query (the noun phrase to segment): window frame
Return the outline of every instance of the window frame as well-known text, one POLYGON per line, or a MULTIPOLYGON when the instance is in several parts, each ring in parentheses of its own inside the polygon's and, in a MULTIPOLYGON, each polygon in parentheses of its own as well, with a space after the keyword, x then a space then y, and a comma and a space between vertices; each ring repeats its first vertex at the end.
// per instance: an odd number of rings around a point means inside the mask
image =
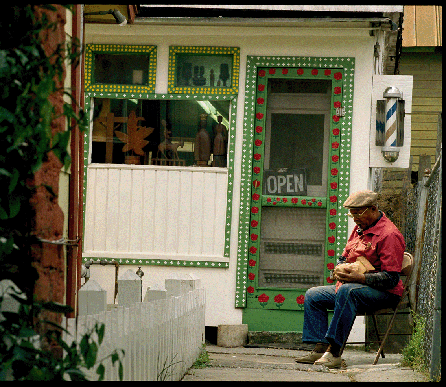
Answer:
POLYGON ((85 73, 84 86, 85 92, 103 92, 126 93, 155 93, 156 76, 157 54, 157 46, 151 45, 130 45, 108 44, 86 44, 85 51, 85 73), (123 54, 127 55, 144 54, 149 55, 148 80, 148 85, 134 85, 107 83, 95 83, 94 76, 95 62, 94 58, 95 54, 123 54))
MULTIPOLYGON (((219 174, 223 169, 228 176, 224 244, 224 251, 221 259, 209 261, 204 259, 177 259, 127 258, 120 258, 103 256, 99 257, 82 256, 82 261, 85 262, 91 259, 95 261, 103 260, 110 262, 115 260, 122 264, 185 267, 224 268, 229 268, 230 247, 231 243, 232 205, 233 200, 234 180, 235 148, 236 130, 237 108, 237 96, 231 95, 227 96, 209 95, 190 96, 188 95, 177 95, 174 97, 170 94, 157 94, 144 94, 138 95, 138 99, 166 100, 170 99, 175 100, 205 100, 214 101, 228 100, 230 103, 230 111, 228 133, 228 145, 227 154, 228 158, 227 167, 223 168, 215 167, 173 166, 139 165, 133 168, 166 169, 178 170, 179 168, 184 169, 191 169, 195 171, 204 170, 208 171, 213 170, 219 174)), ((84 132, 84 173, 83 216, 85 225, 87 182, 87 174, 89 165, 103 165, 105 168, 107 165, 119 168, 119 164, 95 164, 91 163, 92 124, 93 114, 94 98, 105 98, 128 99, 135 98, 125 93, 104 93, 100 96, 95 92, 85 92, 85 111, 89 119, 88 130, 84 132)), ((123 168, 133 167, 131 166, 122 164, 123 168)))
POLYGON ((168 93, 183 94, 194 94, 231 95, 238 94, 240 66, 240 48, 236 47, 202 46, 169 46, 169 53, 168 86, 168 93), (232 55, 231 83, 232 87, 227 87, 217 86, 213 87, 209 86, 176 86, 177 63, 178 65, 177 55, 187 55, 213 56, 214 57, 232 55))

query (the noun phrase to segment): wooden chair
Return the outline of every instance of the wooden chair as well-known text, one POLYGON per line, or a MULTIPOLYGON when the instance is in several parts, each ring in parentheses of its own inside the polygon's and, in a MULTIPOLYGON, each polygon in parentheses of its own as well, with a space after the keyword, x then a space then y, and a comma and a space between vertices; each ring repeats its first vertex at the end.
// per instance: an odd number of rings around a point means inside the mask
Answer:
MULTIPOLYGON (((389 335, 395 335, 390 332, 393 326, 397 314, 408 314, 408 312, 403 312, 404 309, 411 308, 409 293, 409 287, 413 269, 413 257, 409 252, 404 252, 401 275, 406 277, 404 281, 404 292, 398 304, 393 308, 381 309, 357 315, 367 316, 368 315, 372 317, 375 333, 379 344, 379 348, 373 363, 373 366, 377 364, 380 354, 384 359, 385 357, 383 349, 389 335), (383 338, 381 340, 378 330, 376 316, 380 315, 392 315, 383 338)), ((345 342, 342 351, 346 344, 359 344, 364 342, 349 343, 345 342)))

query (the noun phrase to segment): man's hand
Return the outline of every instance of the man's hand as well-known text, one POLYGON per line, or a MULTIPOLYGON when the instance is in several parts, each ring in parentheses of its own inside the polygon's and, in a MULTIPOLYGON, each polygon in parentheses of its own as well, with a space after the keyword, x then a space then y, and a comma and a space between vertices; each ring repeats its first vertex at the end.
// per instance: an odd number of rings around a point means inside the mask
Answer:
POLYGON ((365 278, 364 274, 358 273, 360 272, 355 271, 353 267, 349 267, 349 265, 343 265, 342 269, 340 270, 334 270, 334 278, 342 282, 349 282, 360 283, 364 284, 365 282, 365 278))

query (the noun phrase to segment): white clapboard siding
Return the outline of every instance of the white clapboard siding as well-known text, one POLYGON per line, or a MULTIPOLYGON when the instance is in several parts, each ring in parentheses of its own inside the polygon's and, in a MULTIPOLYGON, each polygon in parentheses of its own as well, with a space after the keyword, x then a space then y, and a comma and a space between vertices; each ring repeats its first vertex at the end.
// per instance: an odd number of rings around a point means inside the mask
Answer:
POLYGON ((91 257, 132 258, 153 258, 210 260, 222 258, 224 253, 225 223, 227 200, 227 170, 218 168, 184 168, 152 166, 141 166, 92 164, 87 169, 84 256, 91 257))

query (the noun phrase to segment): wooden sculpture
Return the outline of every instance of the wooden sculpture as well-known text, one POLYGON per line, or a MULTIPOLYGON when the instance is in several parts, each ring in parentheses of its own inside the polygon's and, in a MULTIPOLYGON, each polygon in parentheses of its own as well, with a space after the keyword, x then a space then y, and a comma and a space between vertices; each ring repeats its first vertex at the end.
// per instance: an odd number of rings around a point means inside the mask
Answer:
POLYGON ((154 131, 154 128, 148 127, 138 126, 138 122, 145 120, 143 117, 136 117, 135 111, 132 111, 129 116, 127 123, 127 134, 120 131, 115 131, 116 136, 125 144, 122 149, 122 152, 132 151, 132 154, 135 153, 140 156, 142 156, 145 154, 142 148, 146 146, 150 142, 144 139, 148 136, 154 131))
POLYGON ((194 157, 195 161, 198 166, 208 166, 208 160, 210 159, 211 141, 210 137, 206 130, 206 124, 207 114, 200 114, 200 127, 198 132, 195 138, 194 151, 194 157))

